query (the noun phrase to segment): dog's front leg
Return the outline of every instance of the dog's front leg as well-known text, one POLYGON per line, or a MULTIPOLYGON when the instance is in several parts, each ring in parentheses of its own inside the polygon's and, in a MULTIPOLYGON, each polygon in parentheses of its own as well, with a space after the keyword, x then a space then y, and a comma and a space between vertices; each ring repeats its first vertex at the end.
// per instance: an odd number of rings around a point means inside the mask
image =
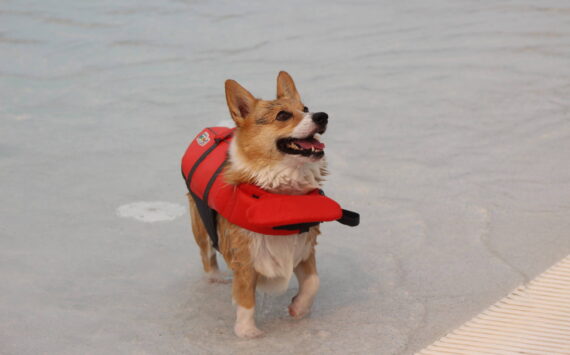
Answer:
POLYGON ((299 290, 297 294, 293 299, 289 307, 289 314, 296 319, 302 318, 309 313, 320 284, 320 281, 317 273, 315 256, 313 251, 307 260, 301 262, 294 270, 296 276, 299 284, 299 290))
POLYGON ((233 286, 233 297, 237 307, 236 321, 235 323, 234 330, 236 335, 243 338, 252 338, 260 336, 264 333, 256 327, 255 320, 255 293, 257 277, 257 274, 252 265, 244 267, 241 267, 234 271, 233 286))

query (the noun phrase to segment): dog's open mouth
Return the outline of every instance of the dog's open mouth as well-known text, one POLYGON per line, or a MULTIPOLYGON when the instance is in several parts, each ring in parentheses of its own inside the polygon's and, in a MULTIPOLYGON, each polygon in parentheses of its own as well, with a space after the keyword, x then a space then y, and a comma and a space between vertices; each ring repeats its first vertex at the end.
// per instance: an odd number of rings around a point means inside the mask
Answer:
POLYGON ((306 138, 291 138, 293 137, 279 139, 277 142, 277 148, 282 152, 288 154, 296 154, 308 157, 312 157, 319 158, 323 156, 324 152, 325 144, 319 141, 314 134, 306 138))

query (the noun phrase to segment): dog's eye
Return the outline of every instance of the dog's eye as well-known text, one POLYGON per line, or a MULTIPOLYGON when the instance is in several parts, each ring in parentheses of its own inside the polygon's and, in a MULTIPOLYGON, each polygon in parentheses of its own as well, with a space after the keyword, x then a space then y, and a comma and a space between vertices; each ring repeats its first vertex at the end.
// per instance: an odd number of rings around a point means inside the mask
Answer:
POLYGON ((277 114, 276 119, 276 120, 281 121, 285 121, 289 119, 293 116, 292 113, 285 111, 281 111, 277 114))
POLYGON ((309 108, 306 106, 304 106, 303 111, 304 112, 306 113, 309 112, 309 108))

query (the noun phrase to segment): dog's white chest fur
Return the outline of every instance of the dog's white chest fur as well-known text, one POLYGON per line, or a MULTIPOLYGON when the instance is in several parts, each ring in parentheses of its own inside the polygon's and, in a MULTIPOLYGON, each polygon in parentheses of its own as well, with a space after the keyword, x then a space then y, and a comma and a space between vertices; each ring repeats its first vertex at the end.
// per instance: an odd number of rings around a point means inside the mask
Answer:
POLYGON ((311 245, 307 237, 307 233, 280 236, 274 235, 264 235, 253 232, 249 232, 251 237, 250 246, 250 251, 252 258, 254 269, 263 276, 258 280, 258 284, 261 291, 273 293, 279 293, 286 290, 293 273, 294 268, 302 261, 307 259, 310 255, 311 245))

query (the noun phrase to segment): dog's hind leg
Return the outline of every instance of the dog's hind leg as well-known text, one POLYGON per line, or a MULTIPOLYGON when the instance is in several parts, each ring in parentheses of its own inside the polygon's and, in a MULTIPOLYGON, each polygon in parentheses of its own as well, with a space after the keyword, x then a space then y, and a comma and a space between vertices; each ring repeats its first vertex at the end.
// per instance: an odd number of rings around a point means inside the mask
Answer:
POLYGON ((189 205, 190 214, 192 226, 192 229, 196 242, 200 249, 200 254, 204 270, 207 274, 210 281, 213 282, 222 282, 224 283, 229 282, 219 270, 215 251, 211 243, 209 236, 200 216, 195 202, 190 194, 187 194, 189 205))

